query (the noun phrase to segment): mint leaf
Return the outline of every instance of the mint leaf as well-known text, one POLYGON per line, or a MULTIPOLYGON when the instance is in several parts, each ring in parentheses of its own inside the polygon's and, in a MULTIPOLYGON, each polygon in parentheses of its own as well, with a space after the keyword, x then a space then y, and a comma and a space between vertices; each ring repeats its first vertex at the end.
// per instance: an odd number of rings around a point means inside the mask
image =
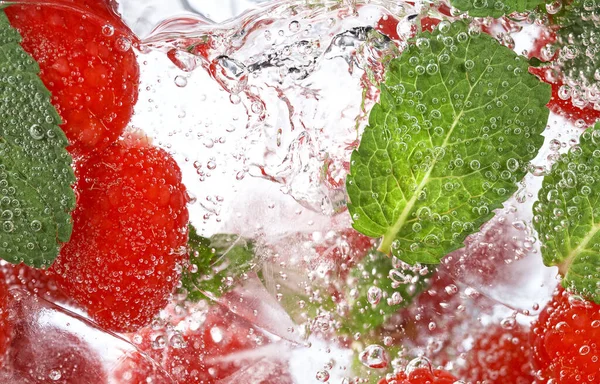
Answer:
POLYGON ((515 12, 524 12, 531 11, 541 4, 546 2, 543 0, 451 0, 450 2, 452 6, 462 11, 467 12, 470 16, 477 17, 492 17, 496 18, 515 12))
POLYGON ((370 237, 384 237, 379 249, 409 263, 436 264, 446 254, 463 246, 463 240, 493 216, 493 210, 499 207, 517 188, 516 182, 522 179, 530 161, 537 153, 543 141, 541 133, 545 128, 549 112, 545 106, 550 98, 550 86, 528 73, 527 61, 489 36, 468 31, 467 23, 461 21, 451 24, 443 23, 431 34, 427 32, 418 34, 401 56, 390 63, 386 73, 386 80, 381 86, 380 102, 373 107, 358 149, 353 152, 347 186, 350 201, 348 205, 355 229, 370 237))
POLYGON ((575 0, 564 5, 564 9, 555 17, 555 21, 560 27, 557 32, 557 41, 560 51, 555 63, 561 70, 563 76, 569 79, 569 83, 574 83, 588 87, 592 85, 598 86, 600 59, 600 48, 597 42, 600 31, 600 22, 597 15, 600 10, 600 4, 592 1, 582 0, 575 0))
POLYGON ((409 268, 395 268, 392 258, 387 257, 375 250, 366 255, 363 261, 353 268, 351 274, 356 283, 350 286, 355 291, 346 293, 349 302, 350 314, 342 320, 342 330, 349 334, 373 330, 385 323, 388 317, 410 304, 428 285, 428 279, 433 273, 426 269, 423 274, 409 268))
POLYGON ((231 288, 235 280, 255 266, 253 262, 254 256, 254 245, 249 241, 236 235, 229 235, 221 234, 215 235, 210 238, 205 238, 199 235, 193 226, 190 226, 188 246, 190 253, 190 268, 182 273, 182 286, 187 292, 188 299, 195 301, 219 297, 231 288))
POLYGON ((534 226, 543 244, 542 253, 544 263, 548 266, 558 266, 560 272, 564 277, 562 283, 564 287, 572 289, 578 293, 600 304, 600 148, 600 122, 584 132, 581 137, 579 145, 570 149, 568 153, 561 156, 548 175, 544 177, 543 184, 538 196, 539 200, 534 205, 534 226))
POLYGON ((17 31, 11 27, 4 13, 0 11, 0 93, 2 101, 0 110, 0 257, 12 263, 23 263, 35 267, 49 267, 58 255, 59 243, 69 241, 72 228, 70 213, 75 204, 75 197, 71 186, 75 180, 71 165, 71 158, 65 149, 68 144, 66 137, 58 125, 62 121, 50 101, 50 94, 38 76, 39 66, 19 45, 21 38, 17 31))

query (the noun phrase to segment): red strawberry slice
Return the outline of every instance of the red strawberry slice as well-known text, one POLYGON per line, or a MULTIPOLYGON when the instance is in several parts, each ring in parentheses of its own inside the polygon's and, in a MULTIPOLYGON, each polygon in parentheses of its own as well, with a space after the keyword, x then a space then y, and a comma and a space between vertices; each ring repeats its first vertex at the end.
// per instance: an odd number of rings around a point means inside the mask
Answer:
POLYGON ((78 203, 73 215, 74 227, 71 240, 63 246, 58 258, 49 270, 56 279, 61 289, 83 307, 102 326, 113 331, 134 331, 149 323, 154 315, 167 304, 168 298, 179 280, 181 264, 186 254, 188 214, 186 204, 188 199, 178 166, 168 153, 147 143, 146 139, 131 136, 114 144, 101 153, 96 153, 79 163, 76 170, 77 180, 76 190, 79 196, 78 203))
POLYGON ((65 122, 62 127, 71 144, 68 148, 73 155, 83 155, 95 149, 102 150, 115 141, 123 132, 133 113, 133 107, 138 98, 139 69, 134 52, 130 48, 132 37, 124 32, 123 23, 109 9, 104 1, 97 0, 73 1, 62 0, 58 6, 25 5, 8 7, 5 11, 11 23, 23 36, 22 46, 40 64, 40 77, 52 94, 52 102, 65 122), (70 4, 73 8, 64 7, 70 4))

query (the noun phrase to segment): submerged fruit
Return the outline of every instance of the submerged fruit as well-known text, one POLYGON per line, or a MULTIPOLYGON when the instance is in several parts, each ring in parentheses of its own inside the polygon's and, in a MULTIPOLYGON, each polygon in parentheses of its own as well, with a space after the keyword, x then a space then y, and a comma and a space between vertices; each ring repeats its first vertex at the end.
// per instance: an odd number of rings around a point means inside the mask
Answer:
POLYGON ((509 383, 516 384, 529 384, 533 382, 532 369, 530 361, 531 351, 527 332, 517 324, 510 330, 497 325, 484 329, 475 342, 472 349, 468 352, 463 377, 474 383, 499 384, 509 383))
POLYGON ((454 384, 457 379, 449 373, 445 371, 437 369, 431 370, 427 368, 417 368, 408 373, 404 372, 400 372, 390 378, 384 378, 379 381, 378 384, 454 384))
POLYGON ((180 265, 186 253, 188 216, 186 191, 181 179, 181 173, 177 164, 168 153, 147 143, 144 139, 129 137, 114 144, 101 153, 96 153, 80 163, 77 169, 78 182, 76 187, 79 197, 77 207, 73 214, 74 228, 71 240, 64 245, 57 260, 50 269, 62 290, 86 309, 92 318, 105 328, 116 331, 134 331, 150 322, 153 316, 166 305, 169 296, 177 284, 181 272, 180 265))
POLYGON ((552 300, 541 313, 538 319, 532 324, 531 337, 533 348, 533 364, 537 374, 537 383, 546 383, 552 381, 557 384, 584 383, 600 383, 600 305, 586 301, 559 288, 552 300))
POLYGON ((76 156, 105 148, 118 138, 131 118, 138 94, 139 70, 135 54, 130 48, 130 37, 114 27, 121 25, 121 21, 110 13, 102 1, 94 0, 77 1, 76 7, 24 5, 7 7, 5 11, 11 23, 21 34, 23 38, 21 45, 40 65, 40 77, 52 95, 52 102, 64 121, 62 128, 70 142, 69 151, 76 156), (87 9, 100 17, 93 17, 77 9, 87 9), (105 24, 104 20, 108 20, 111 24, 105 24))
POLYGON ((11 365, 11 369, 22 381, 15 381, 19 383, 40 384, 50 383, 63 384, 86 383, 95 384, 107 384, 107 374, 102 364, 100 356, 83 340, 76 335, 63 329, 52 327, 39 328, 22 324, 16 328, 9 356, 9 361, 11 365))

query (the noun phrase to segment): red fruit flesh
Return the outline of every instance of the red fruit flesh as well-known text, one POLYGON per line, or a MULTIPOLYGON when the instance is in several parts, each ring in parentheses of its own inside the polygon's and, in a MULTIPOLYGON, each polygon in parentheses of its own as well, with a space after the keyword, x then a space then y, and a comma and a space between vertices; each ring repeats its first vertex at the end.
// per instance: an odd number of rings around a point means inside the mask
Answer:
POLYGON ((98 355, 82 340, 74 334, 59 328, 37 328, 26 326, 16 327, 10 350, 9 359, 12 371, 22 380, 15 383, 42 384, 54 383, 59 384, 76 384, 80 383, 101 384, 107 383, 107 374, 98 355))
POLYGON ((382 378, 377 384, 453 384, 457 379, 449 373, 438 369, 432 370, 425 368, 418 368, 409 373, 401 372, 397 374, 391 379, 382 378))
MULTIPOLYGON (((131 37, 122 34, 121 29, 113 30, 102 22, 83 13, 63 7, 25 5, 8 7, 5 11, 11 23, 23 36, 22 47, 40 64, 40 78, 52 94, 52 102, 65 122, 62 128, 70 142, 69 151, 78 156, 94 150, 102 150, 115 141, 123 132, 133 113, 133 107, 138 97, 139 70, 134 51, 123 48, 123 42, 131 37)), ((86 0, 76 4, 111 21, 111 25, 121 25, 120 20, 111 14, 102 1, 86 0)))
POLYGON ((92 318, 105 328, 115 331, 134 331, 149 323, 154 315, 166 305, 169 297, 180 277, 179 265, 186 254, 188 214, 186 190, 181 181, 181 172, 175 161, 164 150, 153 147, 143 140, 129 138, 117 142, 101 153, 96 153, 83 161, 76 167, 78 201, 73 217, 73 234, 69 242, 64 245, 58 258, 49 270, 63 291, 86 309, 92 318))
POLYGON ((8 303, 9 297, 8 286, 6 285, 4 276, 0 270, 0 367, 3 367, 4 363, 4 358, 6 354, 10 340, 12 331, 12 328, 8 320, 8 303))
POLYGON ((552 300, 544 309, 537 320, 533 323, 530 335, 533 348, 533 364, 538 376, 536 383, 546 383, 550 380, 557 384, 572 384, 596 383, 600 382, 600 305, 583 300, 570 294, 560 287, 552 300))
POLYGON ((531 355, 531 349, 527 332, 518 326, 509 330, 505 329, 500 326, 494 326, 484 330, 467 355, 463 377, 474 383, 499 384, 511 383, 516 384, 531 384, 534 380, 530 361, 531 355))

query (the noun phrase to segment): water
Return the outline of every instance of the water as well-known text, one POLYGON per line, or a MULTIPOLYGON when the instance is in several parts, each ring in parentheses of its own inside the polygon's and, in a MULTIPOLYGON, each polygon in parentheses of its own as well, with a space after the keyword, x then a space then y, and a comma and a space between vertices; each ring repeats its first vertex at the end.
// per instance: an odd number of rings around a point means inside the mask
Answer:
MULTIPOLYGON (((385 374, 385 367, 414 369, 416 356, 428 356, 427 364, 458 370, 464 362, 459 357, 470 349, 475 331, 495 323, 511 329, 517 324, 526 326, 545 304, 556 284, 556 269, 542 266, 538 236, 533 229, 531 208, 541 184, 541 177, 560 153, 566 152, 581 132, 581 127, 553 113, 544 134, 545 143, 516 194, 499 209, 495 218, 466 240, 467 246, 447 256, 436 271, 421 266, 411 269, 394 259, 391 270, 398 275, 398 291, 417 292, 420 282, 428 287, 413 304, 392 313, 381 327, 345 335, 342 324, 361 292, 349 290, 355 281, 349 272, 366 253, 352 251, 358 240, 347 234, 352 222, 346 209, 345 179, 349 169, 349 160, 368 121, 369 112, 379 97, 378 84, 383 80, 386 58, 403 50, 414 25, 414 16, 431 7, 430 15, 438 16, 445 11, 428 3, 329 1, 148 1, 123 0, 118 7, 125 23, 140 40, 133 44, 141 69, 140 97, 128 130, 141 129, 159 146, 171 152, 182 169, 184 182, 191 196, 190 219, 200 234, 235 233, 257 241, 256 268, 233 282, 234 290, 214 301, 243 335, 243 347, 225 350, 228 324, 206 322, 211 310, 208 302, 190 304, 178 294, 151 326, 124 338, 107 333, 89 342, 109 370, 111 383, 125 382, 132 377, 129 371, 123 373, 123 356, 136 356, 152 366, 153 380, 177 380, 178 371, 164 370, 167 349, 191 349, 194 335, 207 332, 224 356, 209 356, 213 376, 226 369, 230 374, 218 383, 235 383, 243 377, 248 383, 343 383, 357 376, 370 383, 385 374), (390 37, 378 32, 386 20, 399 20, 390 37), (230 368, 237 358, 245 364, 230 368)), ((523 17, 519 20, 478 24, 518 53, 532 49, 532 38, 542 26, 523 17)), ((367 287, 365 309, 381 310, 386 304, 401 304, 404 297, 380 289, 384 275, 367 287)), ((100 332, 91 322, 42 302, 50 323, 100 332)), ((49 366, 48 377, 59 381, 62 373, 49 366)))

